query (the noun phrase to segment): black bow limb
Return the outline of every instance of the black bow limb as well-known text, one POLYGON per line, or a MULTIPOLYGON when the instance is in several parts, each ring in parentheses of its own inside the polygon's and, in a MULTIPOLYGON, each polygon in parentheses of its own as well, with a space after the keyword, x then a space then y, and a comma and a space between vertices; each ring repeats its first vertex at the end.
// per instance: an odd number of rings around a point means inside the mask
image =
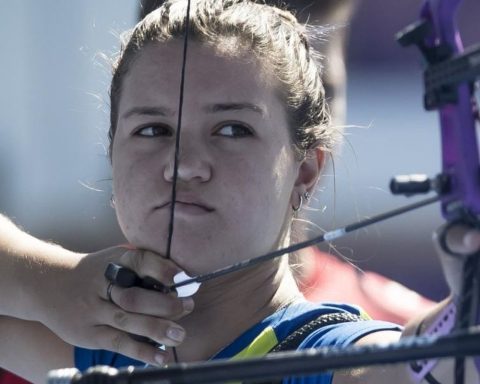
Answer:
POLYGON ((182 363, 164 368, 130 368, 118 370, 107 367, 95 367, 82 374, 75 370, 52 372, 49 377, 48 384, 185 384, 204 384, 223 383, 232 381, 255 382, 259 380, 276 380, 284 377, 312 375, 335 370, 405 362, 412 361, 457 356, 466 357, 480 354, 480 329, 473 329, 439 337, 426 337, 406 338, 397 343, 386 346, 361 346, 346 348, 326 348, 289 352, 281 352, 258 358, 253 358, 236 361, 221 360, 193 363, 182 363))

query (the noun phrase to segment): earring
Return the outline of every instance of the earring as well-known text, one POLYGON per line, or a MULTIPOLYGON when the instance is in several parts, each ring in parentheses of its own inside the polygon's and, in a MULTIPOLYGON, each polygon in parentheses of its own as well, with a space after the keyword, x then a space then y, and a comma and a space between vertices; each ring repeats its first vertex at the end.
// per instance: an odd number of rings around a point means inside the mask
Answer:
POLYGON ((302 208, 303 204, 303 196, 301 193, 299 196, 300 199, 299 204, 297 207, 293 206, 293 203, 292 205, 292 209, 294 213, 295 213, 299 212, 302 208))
POLYGON ((295 213, 299 212, 302 209, 303 205, 304 198, 307 203, 311 197, 311 194, 307 191, 306 190, 303 194, 299 194, 300 201, 298 206, 296 207, 292 205, 292 209, 294 212, 295 213))
POLYGON ((113 193, 110 198, 110 204, 111 208, 115 209, 115 199, 113 193))

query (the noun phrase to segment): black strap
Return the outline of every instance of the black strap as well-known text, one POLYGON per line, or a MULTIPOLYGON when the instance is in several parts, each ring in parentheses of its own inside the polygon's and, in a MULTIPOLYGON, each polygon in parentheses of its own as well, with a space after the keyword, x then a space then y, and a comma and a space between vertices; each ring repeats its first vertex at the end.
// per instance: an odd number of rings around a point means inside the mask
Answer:
MULTIPOLYGON (((365 320, 364 318, 354 314, 342 312, 336 312, 334 313, 324 314, 298 328, 281 342, 268 352, 272 353, 284 351, 296 350, 303 340, 314 331, 326 326, 336 324, 347 322, 353 322, 365 320)), ((254 382, 257 384, 281 384, 282 380, 278 381, 260 382, 254 382)), ((244 382, 243 384, 255 383, 250 381, 248 382, 244 382)))
POLYGON ((316 330, 329 325, 337 324, 347 322, 354 322, 364 320, 364 319, 357 315, 349 313, 336 312, 322 315, 302 326, 296 330, 271 350, 269 353, 271 353, 283 351, 296 350, 303 340, 309 335, 316 330))

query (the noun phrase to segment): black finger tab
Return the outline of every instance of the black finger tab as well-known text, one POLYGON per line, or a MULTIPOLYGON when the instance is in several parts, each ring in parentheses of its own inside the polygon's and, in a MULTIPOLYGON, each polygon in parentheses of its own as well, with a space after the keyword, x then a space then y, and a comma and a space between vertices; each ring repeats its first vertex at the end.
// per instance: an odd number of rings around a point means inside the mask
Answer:
POLYGON ((171 289, 163 284, 157 280, 153 278, 148 276, 144 278, 140 278, 135 272, 123 266, 113 263, 109 263, 106 269, 104 274, 106 279, 115 285, 121 287, 125 288, 134 287, 139 287, 160 292, 166 294, 171 292, 171 289))
POLYGON ((129 269, 120 265, 113 263, 109 263, 105 271, 104 275, 106 279, 115 285, 120 287, 127 288, 135 286, 139 286, 141 280, 136 273, 129 269))
POLYGON ((141 280, 141 287, 147 289, 158 291, 166 294, 171 292, 171 290, 166 286, 161 283, 155 279, 152 278, 148 276, 142 279, 141 280))

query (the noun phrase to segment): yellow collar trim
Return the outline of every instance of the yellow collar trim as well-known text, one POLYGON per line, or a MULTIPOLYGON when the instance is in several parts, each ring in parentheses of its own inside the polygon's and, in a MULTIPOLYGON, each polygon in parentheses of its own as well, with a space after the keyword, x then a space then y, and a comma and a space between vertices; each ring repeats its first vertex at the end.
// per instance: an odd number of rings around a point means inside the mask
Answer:
POLYGON ((269 326, 264 329, 250 344, 237 354, 232 357, 231 360, 236 360, 245 358, 250 357, 256 357, 265 355, 273 348, 278 344, 278 340, 274 330, 269 326))

